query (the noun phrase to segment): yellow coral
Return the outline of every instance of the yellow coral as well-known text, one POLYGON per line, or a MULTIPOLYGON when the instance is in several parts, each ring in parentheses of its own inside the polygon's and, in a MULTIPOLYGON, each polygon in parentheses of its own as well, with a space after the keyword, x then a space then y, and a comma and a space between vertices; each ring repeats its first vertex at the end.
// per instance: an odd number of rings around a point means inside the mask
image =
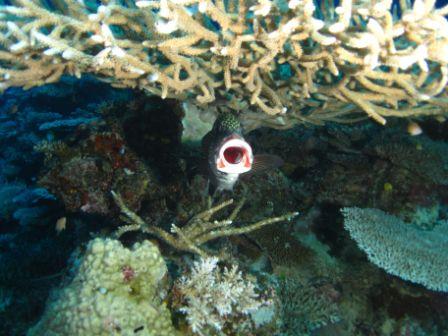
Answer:
POLYGON ((163 259, 157 247, 148 241, 136 245, 131 249, 124 248, 118 240, 96 238, 90 242, 82 259, 76 275, 69 285, 56 292, 49 304, 41 320, 28 332, 28 336, 57 336, 96 335, 100 336, 121 335, 132 335, 138 331, 139 336, 173 336, 177 334, 171 323, 170 312, 163 302, 163 282, 167 269, 163 259))

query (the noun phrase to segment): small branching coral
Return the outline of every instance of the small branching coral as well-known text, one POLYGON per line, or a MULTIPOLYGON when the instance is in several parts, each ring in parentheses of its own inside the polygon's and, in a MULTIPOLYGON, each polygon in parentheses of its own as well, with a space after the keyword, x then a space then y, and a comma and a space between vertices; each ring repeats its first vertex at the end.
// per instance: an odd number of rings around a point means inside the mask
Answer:
POLYGON ((233 203, 233 199, 228 200, 195 215, 181 228, 172 223, 171 234, 155 226, 150 226, 141 218, 135 213, 130 210, 124 203, 120 195, 112 191, 112 195, 123 216, 123 219, 129 224, 119 228, 115 235, 119 237, 126 232, 133 231, 140 231, 154 235, 179 250, 191 252, 204 257, 209 255, 201 246, 210 241, 222 237, 247 233, 261 228, 267 225, 291 219, 298 215, 298 212, 292 212, 281 216, 264 219, 252 224, 240 227, 231 227, 245 202, 244 197, 237 205, 232 212, 229 217, 223 220, 213 220, 212 217, 221 210, 229 206, 233 203))
POLYGON ((253 328, 250 319, 251 313, 263 306, 272 304, 271 300, 262 298, 256 291, 256 283, 244 277, 236 265, 222 269, 218 266, 218 257, 207 257, 195 262, 190 274, 182 276, 175 285, 175 291, 179 297, 179 311, 185 314, 188 323, 194 333, 202 336, 207 335, 224 335, 223 328, 239 333, 253 328), (233 325, 232 321, 239 321, 233 325))

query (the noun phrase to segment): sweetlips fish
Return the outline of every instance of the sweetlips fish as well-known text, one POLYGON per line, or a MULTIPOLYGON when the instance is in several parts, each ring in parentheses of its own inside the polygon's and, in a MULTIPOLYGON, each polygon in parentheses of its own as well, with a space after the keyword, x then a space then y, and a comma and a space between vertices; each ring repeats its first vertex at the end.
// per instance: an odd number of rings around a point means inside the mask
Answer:
POLYGON ((254 155, 250 144, 244 139, 242 127, 237 117, 230 113, 221 113, 216 120, 211 131, 205 135, 202 141, 202 147, 208 161, 208 174, 214 191, 220 191, 227 190, 232 191, 241 174, 258 172, 273 168, 279 167, 283 164, 283 160, 279 156, 266 154, 258 155, 254 155))

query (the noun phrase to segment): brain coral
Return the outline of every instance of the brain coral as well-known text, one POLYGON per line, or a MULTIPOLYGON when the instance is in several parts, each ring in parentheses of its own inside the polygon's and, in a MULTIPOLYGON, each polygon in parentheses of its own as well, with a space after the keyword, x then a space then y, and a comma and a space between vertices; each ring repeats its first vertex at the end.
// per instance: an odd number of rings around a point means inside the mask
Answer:
POLYGON ((172 325, 169 311, 163 302, 163 283, 167 269, 164 261, 157 247, 148 241, 136 244, 130 249, 124 248, 118 240, 96 238, 90 242, 84 255, 80 261, 78 269, 72 281, 65 287, 57 291, 49 302, 41 320, 27 332, 29 336, 75 336, 87 335, 91 336, 132 335, 136 333, 140 336, 173 336, 177 334, 172 325))

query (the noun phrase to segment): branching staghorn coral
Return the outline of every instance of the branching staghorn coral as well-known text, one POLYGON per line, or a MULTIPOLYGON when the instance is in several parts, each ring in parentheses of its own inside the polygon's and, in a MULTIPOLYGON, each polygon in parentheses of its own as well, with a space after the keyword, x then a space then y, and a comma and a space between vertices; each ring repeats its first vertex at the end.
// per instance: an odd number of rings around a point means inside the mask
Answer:
POLYGON ((112 195, 123 216, 123 218, 129 225, 122 226, 116 231, 115 235, 119 237, 127 232, 136 231, 152 234, 178 250, 185 251, 200 255, 203 258, 209 255, 201 246, 210 241, 222 237, 247 233, 261 228, 267 225, 283 221, 288 221, 297 216, 299 212, 292 212, 282 216, 269 218, 261 220, 255 223, 240 227, 231 227, 244 204, 245 200, 244 198, 240 201, 231 213, 229 217, 223 220, 213 220, 212 217, 221 210, 229 206, 233 203, 233 199, 226 201, 197 214, 192 217, 186 224, 181 227, 171 224, 171 234, 154 225, 150 226, 141 218, 135 213, 130 210, 123 201, 120 195, 112 191, 112 195))
POLYGON ((415 0, 412 5, 406 0, 400 0, 398 8, 392 5, 392 0, 343 0, 337 8, 329 1, 322 1, 319 8, 310 0, 137 0, 103 0, 100 5, 88 0, 53 0, 50 5, 41 0, 11 0, 12 5, 0 6, 0 87, 21 86, 26 88, 56 81, 65 73, 79 76, 84 73, 91 73, 117 87, 139 88, 152 94, 186 100, 194 98, 198 104, 206 105, 218 98, 225 98, 230 109, 244 111, 242 118, 254 127, 261 124, 279 128, 287 128, 298 122, 322 123, 326 121, 353 122, 363 117, 361 111, 384 125, 386 116, 407 117, 426 115, 443 116, 448 105, 446 85, 448 81, 448 23, 445 17, 448 12, 448 6, 436 10, 434 0, 415 0))

